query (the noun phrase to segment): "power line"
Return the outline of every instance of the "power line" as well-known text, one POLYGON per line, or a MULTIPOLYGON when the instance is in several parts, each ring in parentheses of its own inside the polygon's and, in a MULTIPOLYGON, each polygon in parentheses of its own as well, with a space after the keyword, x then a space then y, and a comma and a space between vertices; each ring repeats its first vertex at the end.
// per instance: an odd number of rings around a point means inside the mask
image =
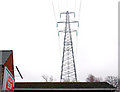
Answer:
POLYGON ((59 14, 61 11, 60 10, 59 1, 60 0, 58 0, 58 4, 59 14))
POLYGON ((53 2, 53 0, 51 0, 52 2, 53 11, 55 19, 55 24, 57 21, 55 13, 55 10, 53 2))
POLYGON ((76 13, 76 0, 75 1, 75 7, 73 8, 75 8, 74 12, 76 13))
POLYGON ((78 21, 80 21, 80 20, 81 8, 82 1, 80 0, 79 8, 79 12, 78 21))

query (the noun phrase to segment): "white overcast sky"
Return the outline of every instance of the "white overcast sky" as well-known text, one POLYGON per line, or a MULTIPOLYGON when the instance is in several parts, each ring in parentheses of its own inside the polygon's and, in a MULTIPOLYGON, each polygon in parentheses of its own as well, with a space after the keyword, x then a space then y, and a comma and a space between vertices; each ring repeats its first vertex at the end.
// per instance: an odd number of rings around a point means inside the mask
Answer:
POLYGON ((56 25, 55 21, 59 21, 59 13, 67 10, 76 12, 76 20, 79 20, 80 25, 79 27, 77 41, 72 43, 77 44, 74 49, 76 50, 75 54, 75 58, 77 73, 78 81, 86 81, 86 79, 89 74, 93 74, 97 77, 102 77, 103 79, 107 76, 118 76, 118 0, 81 0, 81 8, 79 13, 80 0, 53 0, 54 10, 52 4, 52 0, 0 0, 0 50, 13 50, 14 56, 14 65, 18 67, 22 74, 24 78, 23 80, 18 75, 17 71, 15 71, 15 77, 16 81, 38 81, 44 81, 41 76, 45 74, 49 76, 53 76, 55 79, 55 81, 59 81, 60 77, 61 66, 62 60, 61 54, 62 48, 60 40, 58 36, 56 25), (78 17, 80 13, 80 18, 78 17))

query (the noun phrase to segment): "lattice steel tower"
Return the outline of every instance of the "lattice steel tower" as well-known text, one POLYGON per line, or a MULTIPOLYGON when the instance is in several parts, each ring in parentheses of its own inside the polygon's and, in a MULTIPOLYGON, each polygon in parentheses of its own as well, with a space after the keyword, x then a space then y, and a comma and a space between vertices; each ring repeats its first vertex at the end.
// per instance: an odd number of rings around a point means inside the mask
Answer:
POLYGON ((78 23, 79 26, 79 22, 77 21, 70 21, 70 15, 73 16, 70 14, 73 14, 75 18, 75 13, 73 12, 66 11, 68 12, 64 12, 60 13, 60 17, 62 14, 65 14, 65 19, 66 19, 65 21, 57 22, 58 24, 61 23, 65 24, 65 29, 63 31, 59 31, 59 32, 63 32, 64 34, 64 41, 63 52, 62 61, 61 72, 60 81, 63 82, 77 82, 77 77, 75 63, 74 52, 73 47, 72 36, 72 32, 76 32, 77 34, 77 30, 71 30, 71 26, 70 25, 74 23, 78 23))

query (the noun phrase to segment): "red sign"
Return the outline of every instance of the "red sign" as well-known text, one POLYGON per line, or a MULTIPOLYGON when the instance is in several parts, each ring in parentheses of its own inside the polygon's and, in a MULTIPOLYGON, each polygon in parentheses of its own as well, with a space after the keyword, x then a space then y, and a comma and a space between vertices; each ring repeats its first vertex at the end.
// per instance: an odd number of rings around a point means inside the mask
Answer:
POLYGON ((12 75, 8 69, 7 68, 6 66, 4 70, 4 75, 3 86, 3 90, 4 90, 8 91, 6 90, 13 91, 14 87, 14 79, 12 75))
POLYGON ((10 77, 8 73, 7 75, 7 76, 6 89, 9 90, 13 90, 13 78, 12 80, 11 75, 10 77))

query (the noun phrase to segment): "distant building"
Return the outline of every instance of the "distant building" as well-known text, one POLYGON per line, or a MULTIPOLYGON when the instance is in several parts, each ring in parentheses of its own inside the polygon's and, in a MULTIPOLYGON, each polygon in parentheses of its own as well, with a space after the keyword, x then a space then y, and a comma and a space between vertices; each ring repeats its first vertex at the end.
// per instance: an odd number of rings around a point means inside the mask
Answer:
POLYGON ((115 92, 116 88, 111 85, 107 84, 109 83, 103 82, 16 82, 15 85, 15 90, 14 90, 15 92, 18 91, 23 91, 21 90, 26 91, 32 91, 30 90, 35 91, 50 91, 50 90, 54 91, 58 90, 56 91, 77 91, 82 92, 80 91, 89 92, 87 91, 91 92, 89 91, 94 92, 104 92, 102 91, 109 92, 115 92))
POLYGON ((13 90, 14 88, 14 71, 13 56, 13 51, 11 50, 0 50, 0 92, 3 92, 3 90, 13 90))

